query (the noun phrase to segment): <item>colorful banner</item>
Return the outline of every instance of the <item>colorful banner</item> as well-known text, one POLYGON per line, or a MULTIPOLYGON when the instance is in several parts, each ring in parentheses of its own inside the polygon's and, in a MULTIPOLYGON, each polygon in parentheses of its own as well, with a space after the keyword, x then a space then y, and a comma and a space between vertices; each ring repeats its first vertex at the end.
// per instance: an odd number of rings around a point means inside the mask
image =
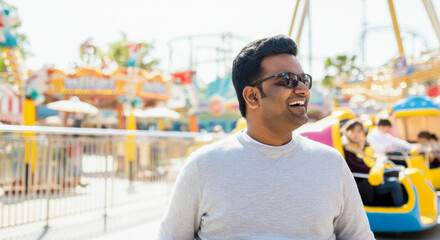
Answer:
POLYGON ((73 74, 67 74, 57 69, 49 69, 47 76, 49 84, 46 92, 43 93, 50 95, 96 95, 137 96, 143 98, 147 98, 161 100, 165 100, 169 98, 169 86, 160 73, 150 77, 145 70, 135 69, 129 69, 121 68, 109 75, 104 74, 92 68, 80 68, 73 74))

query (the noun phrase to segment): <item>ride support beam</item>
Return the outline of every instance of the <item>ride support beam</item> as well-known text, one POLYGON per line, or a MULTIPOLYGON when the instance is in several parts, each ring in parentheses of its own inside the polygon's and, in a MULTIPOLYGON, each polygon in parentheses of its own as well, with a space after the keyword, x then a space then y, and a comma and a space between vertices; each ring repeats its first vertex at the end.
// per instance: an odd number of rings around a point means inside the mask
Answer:
MULTIPOLYGON (((35 172, 36 157, 36 153, 37 149, 35 138, 36 134, 32 132, 24 132, 23 136, 25 140, 25 156, 24 154, 25 160, 25 181, 23 184, 25 187, 25 191, 27 191, 34 172, 35 172)), ((25 126, 35 126, 35 123, 37 115, 35 103, 32 99, 25 99, 23 109, 23 121, 25 126)))
POLYGON ((309 5, 309 0, 305 0, 305 2, 301 19, 296 40, 297 47, 298 46, 299 46, 302 31, 305 19, 306 15, 307 16, 309 5))
POLYGON ((190 132, 198 132, 198 120, 196 115, 192 115, 190 118, 190 122, 189 127, 190 132))
POLYGON ((300 0, 297 0, 296 6, 295 7, 294 12, 291 23, 289 31, 289 35, 287 36, 291 37, 294 24, 298 8, 300 0))
POLYGON ((118 129, 125 129, 124 122, 125 118, 124 120, 124 108, 123 103, 118 103, 117 109, 118 119, 118 129))
POLYGON ((438 39, 440 45, 440 25, 437 14, 436 13, 434 9, 434 7, 431 0, 422 0, 422 1, 427 12, 429 18, 433 27, 435 33, 438 39))
POLYGON ((396 16, 394 8, 394 5, 393 0, 388 0, 388 3, 392 20, 393 24, 393 28, 395 33, 398 46, 399 50, 399 54, 401 57, 405 57, 402 41, 400 34, 400 32, 396 16))
MULTIPOLYGON (((31 132, 25 132, 27 133, 23 133, 24 138, 30 140, 26 140, 25 158, 26 164, 27 164, 31 163, 33 168, 32 170, 34 170, 35 162, 36 143, 33 139, 36 135, 35 133, 31 132)), ((36 116, 36 107, 34 101, 31 99, 26 99, 24 103, 23 120, 25 126, 35 126, 36 116)))
MULTIPOLYGON (((132 181, 134 180, 134 171, 135 167, 134 164, 136 163, 137 155, 136 144, 134 135, 129 135, 126 137, 125 146, 125 162, 126 176, 128 176, 129 182, 129 190, 133 189, 132 181)), ((130 109, 130 113, 126 118, 126 129, 129 130, 137 130, 136 125, 136 117, 134 116, 133 109, 130 109)))

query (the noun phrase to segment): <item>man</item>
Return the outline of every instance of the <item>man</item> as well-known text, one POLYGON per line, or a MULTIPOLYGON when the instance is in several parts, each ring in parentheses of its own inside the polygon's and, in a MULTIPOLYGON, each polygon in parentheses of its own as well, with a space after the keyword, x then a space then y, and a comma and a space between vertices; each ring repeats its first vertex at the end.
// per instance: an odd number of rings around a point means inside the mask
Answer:
POLYGON ((292 133, 296 129, 308 121, 306 113, 312 78, 304 73, 296 57, 297 51, 295 42, 287 37, 280 35, 263 39, 248 44, 239 54, 233 62, 232 78, 239 102, 239 106, 242 116, 247 119, 247 128, 214 144, 201 148, 192 154, 177 180, 168 211, 163 220, 158 239, 265 239, 269 240, 286 239, 374 239, 354 180, 342 157, 336 150, 292 133))
POLYGON ((374 128, 367 136, 367 141, 370 145, 374 153, 384 154, 388 152, 395 152, 401 150, 410 151, 413 146, 406 141, 392 136, 389 132, 392 126, 390 121, 387 119, 380 119, 377 124, 377 128, 374 128))

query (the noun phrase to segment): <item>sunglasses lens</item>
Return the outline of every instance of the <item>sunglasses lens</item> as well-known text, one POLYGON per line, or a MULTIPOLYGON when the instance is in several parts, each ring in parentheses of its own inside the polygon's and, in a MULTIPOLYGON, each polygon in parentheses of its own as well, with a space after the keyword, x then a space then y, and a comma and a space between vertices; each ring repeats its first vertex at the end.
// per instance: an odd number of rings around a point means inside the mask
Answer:
POLYGON ((309 89, 311 88, 312 84, 312 78, 310 75, 306 74, 298 74, 290 72, 287 73, 283 75, 284 79, 284 83, 286 87, 290 88, 294 88, 297 87, 299 82, 301 82, 309 89))
POLYGON ((299 79, 299 75, 290 72, 286 74, 285 73, 284 78, 285 86, 289 88, 293 88, 297 87, 299 79))
POLYGON ((299 76, 301 82, 307 86, 307 88, 309 88, 310 89, 312 85, 312 79, 310 75, 306 74, 301 74, 300 77, 299 76))
POLYGON ((295 76, 290 73, 284 75, 284 82, 285 86, 289 88, 293 88, 297 86, 298 81, 296 80, 296 76, 295 76))

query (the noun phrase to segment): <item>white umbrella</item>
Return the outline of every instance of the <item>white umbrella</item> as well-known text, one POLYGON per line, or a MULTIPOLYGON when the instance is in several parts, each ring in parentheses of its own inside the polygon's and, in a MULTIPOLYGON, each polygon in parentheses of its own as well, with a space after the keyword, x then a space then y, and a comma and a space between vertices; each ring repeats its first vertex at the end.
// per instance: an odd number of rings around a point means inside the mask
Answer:
POLYGON ((95 115, 99 110, 95 107, 85 102, 80 101, 78 97, 74 96, 67 100, 63 100, 50 103, 47 106, 47 108, 59 111, 70 112, 79 113, 83 113, 95 115))
MULTIPOLYGON (((164 107, 155 107, 145 110, 135 109, 133 112, 134 116, 141 118, 148 118, 167 119, 176 120, 180 118, 180 114, 177 112, 168 108, 164 107)), ((125 114, 126 116, 130 113, 126 112, 125 114)))
POLYGON ((164 107, 154 107, 156 108, 152 108, 145 110, 144 109, 143 116, 145 118, 164 118, 169 119, 176 120, 180 118, 180 114, 177 112, 168 108, 164 107))
MULTIPOLYGON (((135 109, 133 110, 133 114, 135 117, 139 117, 142 118, 144 114, 144 110, 140 109, 135 109)), ((130 111, 132 110, 125 110, 124 112, 124 116, 128 116, 130 115, 130 111)))

